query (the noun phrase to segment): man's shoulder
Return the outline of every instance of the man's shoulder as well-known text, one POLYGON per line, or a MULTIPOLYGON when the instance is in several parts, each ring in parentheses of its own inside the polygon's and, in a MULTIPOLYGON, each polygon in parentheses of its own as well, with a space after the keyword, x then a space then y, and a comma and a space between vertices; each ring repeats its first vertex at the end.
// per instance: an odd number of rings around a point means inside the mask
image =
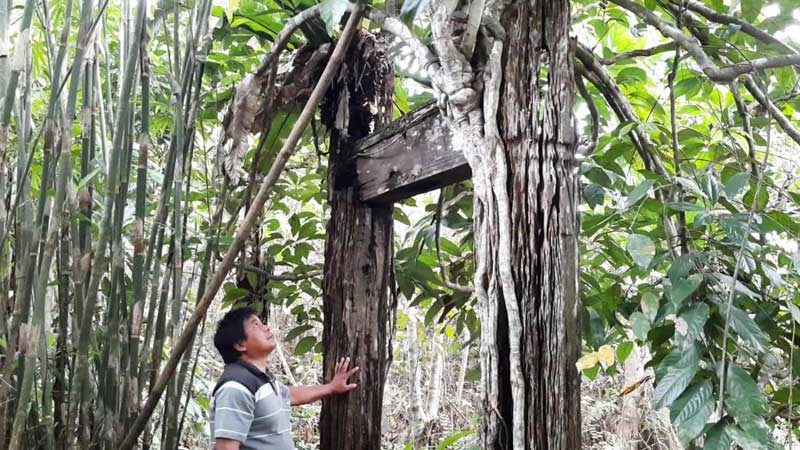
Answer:
POLYGON ((235 362, 226 365, 211 394, 215 394, 224 387, 229 387, 239 389, 243 389, 253 395, 257 392, 260 387, 264 384, 263 380, 256 376, 252 372, 242 365, 235 362))

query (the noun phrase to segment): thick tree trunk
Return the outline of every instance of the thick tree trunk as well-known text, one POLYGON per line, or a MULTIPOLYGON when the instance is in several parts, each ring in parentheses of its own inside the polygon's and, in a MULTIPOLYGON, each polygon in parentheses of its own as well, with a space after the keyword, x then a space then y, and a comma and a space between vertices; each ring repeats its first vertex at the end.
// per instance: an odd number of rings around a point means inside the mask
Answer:
POLYGON ((476 295, 480 306, 482 330, 481 363, 484 418, 481 433, 482 449, 528 449, 571 450, 580 448, 580 376, 575 366, 580 350, 578 293, 576 139, 573 123, 573 47, 569 38, 569 0, 527 0, 523 1, 486 1, 482 21, 484 32, 474 54, 460 40, 459 23, 453 19, 457 2, 439 2, 433 15, 433 42, 441 67, 433 79, 440 91, 447 95, 448 124, 453 132, 453 145, 462 149, 473 173, 475 212, 476 295))
POLYGON ((511 227, 514 232, 511 255, 515 286, 522 311, 523 334, 522 363, 526 387, 526 442, 530 449, 580 449, 580 375, 575 366, 580 350, 578 281, 579 277, 577 246, 578 232, 577 214, 578 190, 575 131, 573 125, 574 72, 572 58, 574 51, 569 37, 570 9, 568 0, 542 1, 520 2, 513 7, 506 26, 510 36, 532 36, 529 41, 510 38, 505 57, 503 93, 501 97, 501 131, 509 161, 509 187, 511 227))
POLYGON ((387 322, 390 310, 390 286, 393 252, 393 205, 372 206, 359 201, 352 142, 390 121, 393 89, 392 65, 385 57, 385 46, 382 37, 363 34, 356 38, 351 46, 339 76, 333 84, 323 106, 323 121, 331 131, 331 140, 328 184, 331 215, 328 225, 323 286, 324 310, 324 327, 323 338, 325 379, 330 379, 336 361, 342 357, 352 357, 352 364, 362 368, 357 378, 358 388, 346 395, 331 397, 323 402, 320 420, 321 450, 356 450, 380 448, 383 391, 389 358, 387 351, 387 322))

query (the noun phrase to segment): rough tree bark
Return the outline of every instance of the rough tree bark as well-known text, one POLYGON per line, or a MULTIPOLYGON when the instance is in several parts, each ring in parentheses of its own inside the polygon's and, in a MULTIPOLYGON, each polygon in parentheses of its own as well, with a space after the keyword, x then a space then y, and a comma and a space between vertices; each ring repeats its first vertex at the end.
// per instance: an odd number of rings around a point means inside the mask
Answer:
POLYGON ((570 450, 580 448, 580 379, 575 364, 580 351, 578 285, 576 139, 572 115, 574 83, 572 56, 575 50, 569 38, 569 0, 528 0, 522 1, 486 0, 481 22, 483 31, 474 52, 461 39, 468 33, 459 17, 465 13, 454 0, 437 3, 432 18, 433 42, 438 61, 431 61, 432 79, 440 94, 440 105, 444 105, 455 146, 462 149, 473 173, 476 265, 475 288, 481 311, 482 334, 481 357, 484 417, 481 435, 483 449, 527 449, 570 450))
POLYGON ((385 43, 381 36, 361 34, 353 42, 338 77, 334 82, 322 107, 322 120, 331 133, 328 185, 331 216, 328 224, 323 285, 324 317, 323 345, 325 378, 330 379, 335 363, 340 357, 352 357, 352 363, 361 368, 357 389, 344 396, 331 397, 323 402, 320 420, 320 448, 326 450, 356 450, 380 448, 383 391, 390 356, 387 352, 387 322, 391 309, 390 287, 393 253, 393 205, 369 205, 360 201, 356 180, 353 142, 392 120, 393 69, 385 54, 385 43))

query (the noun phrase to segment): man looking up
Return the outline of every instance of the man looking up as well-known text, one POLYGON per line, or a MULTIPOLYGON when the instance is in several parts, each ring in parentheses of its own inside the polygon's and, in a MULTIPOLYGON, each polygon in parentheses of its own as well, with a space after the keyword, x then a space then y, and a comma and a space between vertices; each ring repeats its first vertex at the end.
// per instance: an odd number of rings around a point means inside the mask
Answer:
POLYGON ((252 308, 240 308, 229 311, 220 321, 214 337, 214 343, 226 365, 222 375, 212 392, 210 423, 211 433, 215 450, 294 450, 290 419, 290 407, 315 402, 330 395, 346 393, 355 388, 357 384, 349 384, 348 379, 358 371, 359 367, 349 368, 350 358, 341 359, 336 365, 333 379, 327 384, 312 386, 288 387, 274 379, 267 367, 267 359, 276 347, 277 342, 269 326, 262 323, 252 308))

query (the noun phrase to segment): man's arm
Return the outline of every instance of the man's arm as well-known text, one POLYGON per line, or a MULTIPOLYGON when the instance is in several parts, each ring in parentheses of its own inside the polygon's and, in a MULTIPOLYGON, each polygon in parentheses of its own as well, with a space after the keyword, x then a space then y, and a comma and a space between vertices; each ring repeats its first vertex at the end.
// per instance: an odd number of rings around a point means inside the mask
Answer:
POLYGON ((343 358, 335 365, 334 377, 329 383, 315 386, 307 386, 289 387, 289 395, 291 406, 297 406, 315 402, 331 395, 346 393, 357 387, 357 384, 348 384, 348 379, 359 370, 359 366, 349 370, 350 358, 343 358))
POLYGON ((240 450, 241 443, 239 441, 230 439, 221 438, 217 438, 215 442, 214 450, 240 450))

